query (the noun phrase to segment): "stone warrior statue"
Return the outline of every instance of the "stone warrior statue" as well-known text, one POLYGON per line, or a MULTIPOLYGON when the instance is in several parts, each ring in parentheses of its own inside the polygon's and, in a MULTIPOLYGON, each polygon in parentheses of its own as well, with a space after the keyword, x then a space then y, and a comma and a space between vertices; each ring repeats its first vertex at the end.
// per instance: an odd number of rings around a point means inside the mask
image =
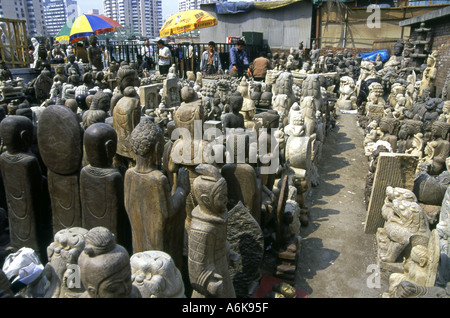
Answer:
POLYGON ((201 164, 196 167, 196 172, 200 174, 194 181, 192 191, 195 198, 198 204, 192 212, 192 217, 188 240, 189 251, 188 258, 188 263, 190 280, 193 290, 192 298, 236 298, 235 293, 232 283, 228 267, 227 242, 227 203, 228 199, 226 182, 216 167, 206 164, 201 164))

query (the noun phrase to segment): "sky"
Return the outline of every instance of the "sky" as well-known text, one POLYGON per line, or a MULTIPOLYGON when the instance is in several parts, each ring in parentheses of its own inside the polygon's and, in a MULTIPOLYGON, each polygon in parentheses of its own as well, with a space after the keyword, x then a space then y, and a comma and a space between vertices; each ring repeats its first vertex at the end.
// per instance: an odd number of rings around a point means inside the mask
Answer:
MULTIPOLYGON (((103 0, 77 0, 78 6, 80 7, 80 11, 79 14, 87 13, 88 10, 93 9, 99 9, 100 14, 104 13, 103 12, 103 0)), ((170 16, 178 11, 178 0, 162 0, 162 4, 163 20, 164 20, 170 16)))

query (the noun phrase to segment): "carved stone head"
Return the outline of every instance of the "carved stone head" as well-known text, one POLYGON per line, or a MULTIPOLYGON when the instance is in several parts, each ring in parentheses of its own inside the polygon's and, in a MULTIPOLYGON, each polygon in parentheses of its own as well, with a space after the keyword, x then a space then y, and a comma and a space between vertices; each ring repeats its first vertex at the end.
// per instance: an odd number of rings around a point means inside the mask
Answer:
POLYGON ((34 128, 33 124, 29 118, 22 116, 15 115, 11 115, 2 120, 0 124, 0 135, 3 142, 7 149, 10 154, 15 154, 23 152, 27 152, 31 145, 33 140, 34 128))
POLYGON ((135 253, 130 259, 132 274, 132 282, 134 286, 136 286, 143 298, 184 298, 184 286, 180 271, 177 268, 171 256, 161 251, 144 251, 146 252, 135 253))
POLYGON ((195 179, 192 186, 192 192, 198 204, 203 211, 212 215, 220 215, 226 211, 228 198, 227 185, 226 181, 221 175, 218 169, 211 165, 207 164, 199 164, 195 170, 200 176, 195 179))
POLYGON ((104 92, 100 90, 95 95, 94 94, 91 102, 90 109, 100 110, 104 110, 106 112, 110 110, 111 97, 110 94, 104 92))
POLYGON ((132 290, 130 259, 128 252, 121 246, 116 243, 113 233, 104 227, 97 227, 90 230, 85 237, 85 247, 78 260, 81 274, 81 280, 86 290, 88 297, 93 298, 129 298, 132 290))
POLYGON ((159 164, 159 159, 163 153, 164 143, 164 136, 162 131, 160 127, 148 118, 143 118, 139 123, 133 130, 130 136, 131 147, 136 156, 142 158, 147 158, 159 164))
POLYGON ((107 168, 111 167, 114 155, 116 154, 117 144, 117 134, 114 128, 107 124, 103 123, 96 123, 89 126, 86 130, 84 134, 84 143, 87 159, 90 164, 95 167, 107 168))

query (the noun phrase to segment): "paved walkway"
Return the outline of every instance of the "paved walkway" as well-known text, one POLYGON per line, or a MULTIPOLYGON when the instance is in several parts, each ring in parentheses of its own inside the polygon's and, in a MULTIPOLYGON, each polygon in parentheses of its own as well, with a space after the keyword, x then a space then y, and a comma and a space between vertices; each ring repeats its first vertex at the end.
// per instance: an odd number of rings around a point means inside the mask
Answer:
POLYGON ((387 279, 382 272, 377 280, 374 275, 376 271, 370 266, 376 266, 376 254, 375 235, 364 234, 364 225, 366 213, 364 198, 364 192, 368 163, 363 150, 363 136, 362 131, 356 124, 356 115, 348 114, 340 114, 335 128, 328 134, 323 150, 322 158, 318 169, 320 176, 320 185, 312 189, 307 200, 310 207, 310 221, 307 227, 302 227, 300 234, 302 238, 300 256, 295 287, 307 292, 309 298, 379 298, 383 292, 387 292, 387 279), (370 288, 371 284, 377 286, 379 280, 379 288, 370 288))

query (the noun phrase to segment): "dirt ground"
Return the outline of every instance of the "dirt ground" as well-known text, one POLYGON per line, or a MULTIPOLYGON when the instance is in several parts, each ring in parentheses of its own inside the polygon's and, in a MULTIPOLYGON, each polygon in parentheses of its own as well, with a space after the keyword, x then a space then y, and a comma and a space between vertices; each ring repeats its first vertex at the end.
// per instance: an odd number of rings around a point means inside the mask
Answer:
POLYGON ((302 238, 295 287, 307 292, 309 298, 380 298, 382 293, 387 292, 388 284, 388 277, 384 272, 379 273, 376 264, 376 246, 375 235, 364 234, 364 225, 366 214, 366 208, 364 200, 365 177, 367 173, 368 163, 363 150, 363 133, 356 123, 356 115, 350 114, 339 114, 336 127, 327 135, 323 148, 322 155, 318 169, 320 177, 320 185, 311 189, 307 196, 307 204, 310 210, 309 224, 301 229, 300 235, 302 238))

